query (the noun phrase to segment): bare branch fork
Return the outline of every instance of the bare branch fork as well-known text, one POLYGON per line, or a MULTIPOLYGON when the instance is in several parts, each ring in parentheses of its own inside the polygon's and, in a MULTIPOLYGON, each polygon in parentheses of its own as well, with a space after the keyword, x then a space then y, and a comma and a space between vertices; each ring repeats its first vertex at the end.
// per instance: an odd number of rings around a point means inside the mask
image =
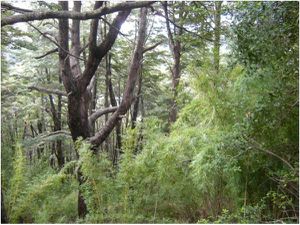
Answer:
POLYGON ((85 60, 72 54, 68 51, 63 48, 55 41, 51 38, 47 36, 48 35, 43 32, 38 28, 32 24, 28 22, 28 24, 41 34, 42 36, 46 38, 54 44, 59 48, 63 50, 66 53, 71 56, 80 60, 85 61, 85 60))

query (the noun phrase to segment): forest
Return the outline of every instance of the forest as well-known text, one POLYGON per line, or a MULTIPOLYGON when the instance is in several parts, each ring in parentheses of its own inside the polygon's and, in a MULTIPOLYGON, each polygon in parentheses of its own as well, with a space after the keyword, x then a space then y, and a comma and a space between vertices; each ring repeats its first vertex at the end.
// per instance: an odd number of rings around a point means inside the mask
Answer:
POLYGON ((15 1, 1 1, 1 223, 209 223, 299 223, 299 1, 58 1, 15 1))

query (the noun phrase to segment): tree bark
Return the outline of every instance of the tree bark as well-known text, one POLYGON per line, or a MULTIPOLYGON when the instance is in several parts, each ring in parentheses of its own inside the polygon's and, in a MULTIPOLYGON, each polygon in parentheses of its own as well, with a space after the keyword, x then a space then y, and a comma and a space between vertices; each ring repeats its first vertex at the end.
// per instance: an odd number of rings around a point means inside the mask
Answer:
MULTIPOLYGON (((108 108, 110 106, 109 97, 109 61, 108 63, 109 57, 111 57, 110 53, 107 53, 105 57, 105 66, 106 70, 105 75, 105 93, 104 100, 105 100, 104 104, 105 108, 108 108)), ((103 23, 103 25, 101 31, 102 39, 104 39, 107 33, 107 23, 103 23)), ((107 152, 110 153, 110 138, 108 137, 105 141, 104 147, 107 152)), ((105 114, 105 124, 108 120, 108 114, 105 114)), ((104 18, 107 22, 107 17, 105 14, 104 18)), ((104 5, 107 6, 107 3, 109 2, 104 2, 104 5)), ((96 133, 92 134, 95 135, 95 134, 96 133)))
MULTIPOLYGON (((57 140, 56 143, 56 155, 58 162, 59 169, 60 168, 62 168, 64 166, 65 162, 64 154, 63 151, 62 140, 57 140)), ((62 129, 61 112, 62 114, 62 96, 59 95, 58 97, 57 112, 57 126, 54 131, 58 131, 62 129)))
MULTIPOLYGON (((89 97, 87 91, 79 92, 74 77, 72 73, 70 62, 70 58, 66 52, 69 51, 69 26, 68 19, 59 19, 59 43, 61 47, 59 50, 59 54, 60 76, 61 77, 66 90, 68 94, 68 123, 71 133, 73 141, 75 141, 81 136, 86 139, 89 135, 88 114, 88 109, 89 97), (66 51, 62 50, 65 49, 66 51)), ((85 216, 87 212, 87 207, 80 189, 79 188, 78 197, 78 216, 81 218, 85 216)), ((68 2, 59 1, 62 10, 68 10, 68 2)), ((83 182, 82 174, 80 170, 78 170, 77 178, 80 186, 83 182)), ((77 150, 76 152, 77 158, 79 157, 77 150)))
POLYGON ((131 123, 131 127, 133 130, 136 126, 136 123, 139 109, 140 97, 141 97, 142 83, 142 64, 139 72, 140 72, 138 83, 137 91, 137 95, 134 103, 132 115, 131 123))

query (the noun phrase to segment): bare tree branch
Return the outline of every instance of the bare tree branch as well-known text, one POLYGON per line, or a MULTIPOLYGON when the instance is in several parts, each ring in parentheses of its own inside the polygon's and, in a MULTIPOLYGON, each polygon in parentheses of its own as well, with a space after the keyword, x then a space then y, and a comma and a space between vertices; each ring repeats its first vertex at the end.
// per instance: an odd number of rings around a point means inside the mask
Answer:
POLYGON ((37 20, 41 20, 53 18, 61 19, 65 19, 70 18, 68 19, 86 20, 90 19, 99 18, 104 15, 109 14, 120 11, 129 10, 136 8, 138 8, 148 6, 154 3, 155 2, 143 1, 138 1, 136 2, 123 2, 110 7, 103 7, 96 10, 80 13, 81 12, 67 11, 57 11, 35 12, 37 11, 29 12, 25 13, 21 15, 15 15, 2 18, 1 22, 1 26, 3 27, 7 25, 10 25, 21 22, 27 22, 37 20))
POLYGON ((28 22, 28 24, 41 34, 42 36, 46 38, 54 44, 59 48, 69 55, 74 57, 75 58, 79 59, 83 61, 85 60, 72 54, 68 51, 66 49, 62 48, 63 47, 51 38, 47 36, 48 35, 43 32, 38 28, 32 24, 28 22))
POLYGON ((291 169, 293 170, 291 171, 295 171, 295 168, 286 160, 272 151, 264 148, 263 149, 262 145, 253 139, 245 137, 244 137, 245 139, 251 143, 252 143, 252 146, 256 149, 264 152, 275 157, 283 162, 291 169))
POLYGON ((4 9, 10 10, 21 13, 31 13, 34 11, 30 10, 21 8, 13 6, 10 4, 5 2, 1 2, 1 8, 6 8, 4 9))
MULTIPOLYGON (((58 39, 59 45, 59 70, 60 76, 59 76, 62 81, 66 91, 68 93, 68 97, 75 92, 76 92, 76 85, 75 80, 72 73, 70 63, 70 59, 68 54, 69 50, 69 23, 68 19, 59 19, 58 21, 59 35, 58 39)), ((61 1, 58 3, 63 11, 67 11, 69 10, 68 1, 61 1)))
MULTIPOLYGON (((91 52, 97 45, 97 35, 99 20, 97 17, 90 22, 90 26, 89 43, 89 51, 91 52)), ((103 3, 104 2, 96 1, 95 0, 94 9, 95 10, 97 10, 102 7, 103 3)))
POLYGON ((80 55, 89 45, 89 43, 86 44, 81 48, 79 52, 80 52, 80 55))
MULTIPOLYGON (((72 73, 74 77, 77 77, 81 75, 81 71, 79 59, 80 59, 80 20, 75 20, 74 18, 72 22, 71 35, 71 46, 70 53, 76 57, 71 56, 70 59, 70 64, 72 73)), ((81 10, 81 1, 74 1, 73 11, 78 12, 82 11, 81 10)))
POLYGON ((146 48, 144 48, 143 53, 143 54, 148 51, 150 51, 154 49, 158 46, 164 42, 162 41, 159 42, 153 45, 146 48))
POLYGON ((156 13, 154 14, 160 16, 164 18, 171 23, 176 27, 180 29, 182 29, 187 32, 204 40, 206 40, 212 42, 213 42, 213 40, 206 37, 204 37, 200 35, 195 32, 191 31, 184 27, 179 25, 169 18, 168 16, 164 15, 159 11, 155 9, 154 9, 156 13))
POLYGON ((40 59, 46 57, 48 55, 58 52, 58 48, 54 48, 56 49, 53 49, 40 56, 34 57, 34 59, 40 59))
POLYGON ((89 117, 89 122, 90 124, 94 123, 97 119, 103 115, 114 112, 118 109, 118 106, 114 106, 112 107, 101 109, 100 109, 96 111, 92 114, 89 117))
POLYGON ((118 28, 114 27, 111 23, 106 20, 105 18, 101 17, 100 19, 102 20, 108 25, 112 27, 118 31, 119 33, 120 34, 126 38, 126 37, 130 35, 127 35, 121 32, 118 28))
MULTIPOLYGON (((166 19, 166 24, 167 30, 169 41, 169 43, 172 54, 174 54, 173 50, 174 48, 175 43, 174 42, 174 38, 171 31, 170 24, 169 25, 170 20, 168 15, 167 2, 162 2, 163 7, 165 14, 164 18, 166 19)), ((161 16, 163 15, 161 14, 160 14, 161 16)))
POLYGON ((31 86, 27 88, 32 91, 32 90, 36 90, 37 91, 49 94, 54 94, 63 96, 67 96, 68 95, 64 92, 59 90, 52 89, 48 89, 43 87, 42 87, 31 86))

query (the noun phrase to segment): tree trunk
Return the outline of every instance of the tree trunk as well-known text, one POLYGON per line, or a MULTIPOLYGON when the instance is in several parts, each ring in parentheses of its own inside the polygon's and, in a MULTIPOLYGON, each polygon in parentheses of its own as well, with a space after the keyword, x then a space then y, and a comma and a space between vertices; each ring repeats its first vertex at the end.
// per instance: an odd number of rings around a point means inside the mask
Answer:
MULTIPOLYGON (((87 91, 80 91, 75 82, 74 75, 72 72, 70 64, 70 57, 68 57, 69 45, 69 26, 68 19, 59 19, 59 43, 61 47, 59 50, 59 54, 60 76, 62 80, 66 90, 68 94, 68 122, 69 128, 71 132, 72 138, 74 142, 80 137, 85 138, 89 137, 88 109, 89 101, 89 97, 87 91)), ((85 202, 81 191, 79 188, 78 197, 78 214, 79 218, 83 218, 87 212, 87 207, 85 202)), ((83 178, 80 169, 78 169, 78 174, 77 174, 79 185, 83 185, 83 178)), ((59 3, 62 10, 68 10, 68 2, 61 1, 59 3)), ((77 158, 79 158, 78 152, 76 151, 77 158)), ((75 44, 73 39, 72 45, 75 44)), ((80 70, 76 69, 77 73, 80 70)), ((73 53, 77 53, 74 50, 73 53)), ((83 87, 86 84, 82 84, 83 87)), ((73 49, 78 47, 73 47, 73 49)), ((75 34, 74 32, 71 34, 75 34)))
MULTIPOLYGON (((121 127, 122 123, 121 119, 116 122, 116 129, 115 127, 116 133, 116 143, 115 147, 113 147, 112 157, 113 165, 117 165, 118 157, 122 146, 121 127)), ((111 54, 109 54, 106 59, 107 64, 106 62, 107 68, 106 66, 107 72, 107 83, 109 94, 111 104, 113 107, 117 106, 117 103, 115 95, 113 88, 111 76, 112 75, 111 70, 111 54)))
MULTIPOLYGON (((65 162, 63 150, 62 146, 62 142, 61 140, 57 140, 56 143, 56 155, 58 162, 59 169, 63 167, 65 162)), ((59 95, 58 97, 57 112, 57 127, 55 127, 55 131, 58 131, 62 129, 61 116, 62 100, 62 96, 59 95)))
POLYGON ((4 198, 2 190, 1 191, 1 223, 8 223, 6 209, 5 211, 4 198))
MULTIPOLYGON (((97 46, 97 32, 99 19, 93 19, 90 26, 89 47, 89 53, 84 71, 81 73, 73 64, 75 60, 70 63, 70 58, 79 58, 78 51, 74 51, 78 48, 78 37, 74 31, 72 34, 72 56, 69 55, 69 47, 68 43, 69 37, 69 28, 68 19, 59 19, 59 52, 60 72, 62 80, 68 96, 68 123, 74 143, 79 137, 86 139, 90 137, 90 126, 88 116, 88 112, 90 101, 90 95, 88 87, 100 63, 103 58, 111 48, 115 41, 119 32, 121 26, 131 12, 130 8, 124 11, 120 11, 112 22, 109 30, 104 40, 97 46)), ((100 132, 102 135, 99 136, 99 132, 94 136, 90 140, 94 146, 93 150, 103 142, 109 134, 116 124, 120 113, 124 113, 127 108, 123 106, 116 115, 116 113, 108 120, 106 125, 102 128, 100 132)), ((87 207, 80 189, 79 188, 78 199, 78 216, 81 218, 85 217, 87 211, 87 207)), ((79 167, 78 172, 78 180, 80 187, 84 181, 79 167)), ((68 11, 68 2, 63 2, 59 2, 62 10, 68 11)), ((94 9, 98 9, 102 6, 103 2, 95 2, 94 9)), ((79 29, 79 25, 74 26, 74 20, 72 29, 79 29)), ((78 5, 74 10, 81 10, 78 5)), ((132 78, 131 72, 128 77, 132 78)), ((79 157, 78 152, 76 152, 77 158, 79 157)), ((79 67, 79 63, 77 60, 77 64, 79 67)))
POLYGON ((177 89, 179 84, 180 76, 180 56, 181 58, 180 52, 181 46, 179 41, 176 41, 176 45, 174 47, 173 53, 174 57, 173 58, 174 62, 172 72, 172 88, 173 96, 172 103, 169 115, 169 123, 173 123, 176 121, 177 117, 178 108, 177 105, 177 97, 178 91, 177 89))
POLYGON ((142 84, 142 64, 141 67, 139 71, 140 74, 139 77, 137 91, 137 95, 134 103, 132 115, 131 123, 131 127, 133 130, 136 126, 136 123, 139 109, 139 105, 141 96, 142 84))
MULTIPOLYGON (((177 90, 180 78, 180 73, 181 47, 181 43, 179 39, 178 38, 182 35, 183 31, 182 26, 179 28, 174 27, 174 31, 172 32, 171 30, 169 18, 169 13, 167 5, 167 2, 163 2, 163 6, 165 14, 166 21, 166 25, 169 42, 169 47, 172 54, 173 60, 173 65, 171 73, 172 79, 172 88, 173 96, 171 106, 169 113, 169 124, 171 124, 175 122, 177 117, 177 110, 178 112, 177 105, 177 90)), ((178 19, 182 24, 181 17, 182 19, 181 11, 179 14, 179 19, 178 19)), ((173 12, 174 22, 175 20, 175 12, 173 12)))
MULTIPOLYGON (((111 75, 111 71, 109 67, 109 59, 111 56, 109 52, 108 52, 105 57, 105 69, 106 67, 105 76, 105 101, 104 105, 106 109, 107 108, 110 106, 109 97, 109 80, 111 75)), ((109 136, 105 141, 105 143, 104 147, 106 151, 110 154, 110 153, 114 152, 114 147, 113 145, 111 149, 110 147, 111 147, 110 143, 111 139, 109 136)), ((107 35, 107 23, 103 23, 103 25, 101 31, 102 40, 104 40, 106 35, 107 35)), ((108 120, 108 117, 109 113, 105 114, 105 124, 108 120)), ((104 2, 104 6, 106 7, 108 2, 104 2)), ((107 20, 107 16, 105 15, 104 17, 106 21, 107 20)), ((113 155, 112 158, 113 160, 113 155)), ((94 134, 95 136, 95 133, 94 134)))
MULTIPOLYGON (((38 119, 37 124, 38 133, 41 134, 43 133, 43 124, 41 120, 39 120, 38 119)), ((39 160, 41 158, 41 154, 43 153, 44 148, 44 144, 43 144, 37 148, 37 154, 39 160)))
MULTIPOLYGON (((90 92, 91 97, 91 101, 89 111, 91 113, 89 113, 91 116, 94 111, 95 113, 97 101, 97 77, 96 73, 94 77, 93 77, 90 86, 91 84, 91 94, 90 92)), ((92 123, 90 127, 90 134, 93 135, 95 134, 95 123, 92 123)))
POLYGON ((214 25, 215 23, 214 32, 214 46, 213 50, 214 60, 214 65, 216 73, 217 74, 219 73, 220 59, 220 45, 221 27, 221 9, 222 1, 218 1, 214 2, 214 4, 215 9, 214 12, 214 25))
MULTIPOLYGON (((109 99, 109 85, 108 68, 107 64, 108 60, 108 53, 106 56, 106 65, 105 82, 105 100, 104 104, 105 108, 108 108, 110 106, 109 99)), ((105 150, 108 152, 110 152, 110 138, 108 137, 105 141, 105 150)), ((109 113, 105 114, 105 124, 108 120, 108 114, 109 113)))

